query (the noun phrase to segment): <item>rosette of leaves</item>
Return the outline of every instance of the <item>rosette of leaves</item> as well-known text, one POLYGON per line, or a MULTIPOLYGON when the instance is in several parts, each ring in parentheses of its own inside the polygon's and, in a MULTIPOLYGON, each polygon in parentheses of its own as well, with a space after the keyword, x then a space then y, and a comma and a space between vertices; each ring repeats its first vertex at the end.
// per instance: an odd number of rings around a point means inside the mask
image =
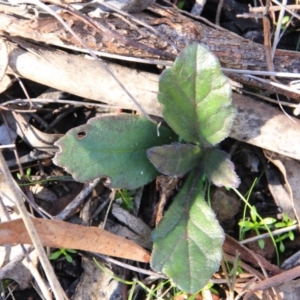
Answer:
POLYGON ((107 115, 92 119, 85 125, 72 129, 55 144, 61 149, 54 159, 54 163, 66 169, 78 181, 90 181, 98 177, 106 177, 111 187, 125 189, 134 189, 152 181, 159 172, 172 176, 183 176, 190 172, 181 190, 174 200, 163 219, 153 233, 154 244, 151 262, 152 267, 168 276, 182 290, 192 293, 205 286, 212 275, 218 269, 221 258, 224 234, 215 217, 214 213, 204 200, 203 177, 207 178, 217 186, 237 187, 240 181, 235 173, 233 164, 226 153, 218 149, 216 145, 229 135, 235 112, 231 102, 231 89, 227 78, 222 74, 218 60, 206 47, 193 43, 187 47, 175 61, 173 67, 164 71, 159 81, 158 101, 163 105, 163 117, 171 129, 157 126, 141 116, 121 114, 107 115), (178 135, 185 143, 179 143, 178 135))
POLYGON ((216 186, 238 187, 239 179, 234 171, 234 166, 226 153, 215 147, 229 135, 235 112, 231 99, 231 89, 227 78, 223 75, 217 58, 204 46, 194 44, 187 47, 176 60, 172 68, 165 70, 160 79, 158 99, 163 107, 163 116, 168 125, 187 143, 175 143, 151 148, 147 152, 149 159, 161 173, 174 176, 182 176, 192 170, 186 180, 181 190, 174 200, 163 219, 153 233, 153 240, 154 244, 151 263, 153 268, 164 273, 169 277, 182 289, 191 293, 195 292, 206 285, 214 272, 218 269, 222 254, 222 245, 224 238, 224 234, 211 209, 204 200, 203 179, 203 174, 216 186))

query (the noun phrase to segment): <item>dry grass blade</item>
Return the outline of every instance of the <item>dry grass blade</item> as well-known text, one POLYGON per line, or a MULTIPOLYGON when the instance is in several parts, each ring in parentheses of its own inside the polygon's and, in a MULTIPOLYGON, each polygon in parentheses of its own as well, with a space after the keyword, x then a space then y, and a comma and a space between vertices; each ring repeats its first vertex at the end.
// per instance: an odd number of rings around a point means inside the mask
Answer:
MULTIPOLYGON (((251 7, 250 6, 249 11, 255 13, 261 12, 265 12, 265 7, 263 6, 259 6, 261 7, 251 7)), ((299 4, 295 4, 293 5, 285 5, 284 8, 286 8, 290 10, 298 10, 300 9, 300 5, 299 4)), ((269 6, 269 11, 276 12, 274 11, 279 11, 281 10, 281 6, 271 6, 270 8, 269 6)))
POLYGON ((299 266, 289 270, 285 271, 282 273, 266 279, 259 283, 254 285, 252 288, 252 291, 248 292, 245 297, 244 300, 249 300, 254 291, 263 290, 267 289, 271 287, 275 287, 285 282, 287 282, 299 277, 300 273, 300 266, 299 266))

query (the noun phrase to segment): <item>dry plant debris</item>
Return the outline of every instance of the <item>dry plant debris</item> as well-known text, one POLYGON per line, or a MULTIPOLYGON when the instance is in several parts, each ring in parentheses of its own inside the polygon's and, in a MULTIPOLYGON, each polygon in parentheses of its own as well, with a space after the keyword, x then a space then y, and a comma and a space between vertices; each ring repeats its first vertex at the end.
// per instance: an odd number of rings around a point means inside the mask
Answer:
MULTIPOLYGON (((84 57, 79 53, 93 53, 102 57, 113 57, 114 63, 107 61, 106 66, 121 80, 124 87, 136 100, 146 113, 158 117, 162 116, 161 108, 156 98, 159 75, 119 65, 119 61, 134 61, 156 65, 171 65, 173 60, 188 43, 196 41, 206 45, 218 58, 228 77, 239 83, 239 93, 233 94, 233 101, 238 113, 229 137, 267 150, 265 160, 261 155, 258 159, 267 166, 269 159, 276 167, 278 180, 274 185, 274 172, 268 170, 267 177, 270 190, 277 204, 292 217, 299 220, 299 164, 295 160, 300 160, 299 121, 296 117, 288 117, 278 109, 245 95, 249 87, 258 89, 263 96, 277 93, 284 99, 292 100, 292 106, 297 107, 300 98, 298 89, 287 83, 294 78, 299 78, 300 62, 299 52, 274 49, 273 70, 270 64, 270 49, 246 39, 213 24, 201 17, 193 16, 178 10, 172 6, 151 5, 148 10, 136 14, 131 18, 124 12, 120 12, 123 16, 110 13, 99 15, 95 13, 96 3, 82 3, 80 8, 57 3, 58 14, 68 26, 63 26, 53 13, 43 11, 43 7, 54 8, 36 1, 28 1, 29 5, 22 4, 14 5, 8 3, 0 6, 1 60, 0 71, 2 99, 0 104, 3 123, 0 130, 0 141, 3 146, 7 164, 12 168, 20 167, 23 194, 18 196, 29 203, 31 219, 43 246, 73 248, 94 252, 99 251, 99 243, 94 242, 101 236, 101 245, 108 243, 108 250, 101 250, 103 254, 141 261, 149 262, 148 251, 130 241, 94 227, 85 227, 56 220, 34 219, 32 215, 52 218, 50 210, 44 211, 27 188, 23 169, 30 164, 39 172, 39 185, 43 180, 51 191, 56 184, 61 188, 54 191, 61 199, 69 197, 63 207, 56 204, 52 212, 59 219, 70 218, 82 209, 83 202, 87 199, 85 209, 96 209, 101 217, 101 211, 113 198, 111 194, 102 200, 105 189, 99 181, 89 185, 57 184, 63 174, 53 168, 49 160, 57 150, 54 143, 66 130, 77 125, 72 123, 81 114, 81 125, 89 119, 89 114, 101 114, 105 112, 116 112, 122 109, 138 110, 136 106, 128 97, 126 93, 97 61, 84 57), (67 102, 61 94, 54 98, 46 94, 37 100, 31 92, 26 100, 17 99, 24 97, 9 89, 18 79, 32 81, 85 99, 67 102), (16 158, 11 157, 9 148, 19 150, 21 165, 16 158), (69 207, 70 195, 79 199, 73 207, 69 207), (20 149, 18 142, 21 138, 23 144, 20 149), (66 28, 71 27, 76 36, 66 28), (279 189, 284 198, 278 197, 279 189), (100 193, 94 192, 100 187, 100 193), (55 183, 51 186, 52 177, 55 183), (35 8, 40 14, 34 13, 35 8)), ((244 283, 232 282, 232 289, 242 294, 245 287, 255 291, 278 287, 277 292, 286 298, 286 284, 293 283, 292 279, 299 277, 299 267, 293 263, 287 272, 227 236, 223 248, 226 260, 235 264, 238 255, 241 267, 257 282, 248 287, 249 279, 244 283), (279 284, 285 284, 281 290, 279 284), (270 278, 264 277, 268 273, 270 278)), ((14 211, 13 204, 6 194, 7 184, 1 175, 0 185, 2 205, 0 231, 0 244, 32 244, 21 220, 10 221, 10 214, 7 209, 14 211)), ((160 205, 164 205, 167 199, 177 185, 171 180, 159 180, 160 205)), ((29 279, 23 280, 14 275, 8 276, 4 264, 8 263, 21 270, 17 263, 21 260, 20 255, 4 263, 0 272, 0 279, 13 278, 24 289, 29 279)), ((68 298, 61 290, 53 287, 56 299, 68 298)), ((152 204, 150 220, 157 213, 157 223, 162 213, 162 206, 154 213, 152 204)), ((81 218, 87 224, 93 223, 88 214, 81 218)), ((143 246, 152 244, 148 239, 141 242, 143 246)), ((51 295, 44 290, 46 299, 51 299, 51 295)), ((119 209, 114 206, 112 212, 116 215, 119 209)), ((292 247, 299 245, 297 236, 292 247)), ((126 224, 126 213, 120 223, 126 224)), ((223 269, 215 277, 222 276, 223 269)), ((32 271, 37 282, 39 277, 32 271)), ((42 277, 39 288, 43 289, 42 277)), ((276 5, 271 10, 279 9, 276 5)), ((137 217, 135 223, 140 224, 137 217)))
MULTIPOLYGON (((33 223, 44 246, 55 248, 71 248, 113 256, 148 263, 150 257, 148 252, 139 246, 124 238, 112 234, 102 229, 93 227, 84 227, 76 224, 55 220, 32 219, 33 223)), ((13 220, 15 221, 6 222, 0 225, 0 230, 6 233, 6 236, 1 239, 1 243, 8 244, 31 244, 31 240, 22 221, 23 220, 13 220)))

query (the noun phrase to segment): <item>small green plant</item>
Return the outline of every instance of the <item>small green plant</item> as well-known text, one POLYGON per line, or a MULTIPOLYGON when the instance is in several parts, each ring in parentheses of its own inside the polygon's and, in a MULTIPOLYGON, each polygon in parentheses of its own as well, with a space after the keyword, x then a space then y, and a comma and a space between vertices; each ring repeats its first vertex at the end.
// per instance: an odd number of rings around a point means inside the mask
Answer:
MULTIPOLYGON (((285 228, 287 228, 297 223, 296 220, 290 219, 286 213, 283 213, 283 218, 280 222, 275 219, 270 217, 265 218, 261 218, 258 214, 256 208, 252 205, 250 210, 251 220, 243 220, 238 223, 241 228, 241 239, 243 240, 246 232, 251 230, 255 231, 257 236, 261 235, 260 230, 269 231, 270 235, 276 244, 274 246, 277 251, 276 243, 279 244, 279 248, 280 252, 285 252, 285 247, 283 241, 287 239, 294 240, 294 234, 292 230, 289 231, 283 234, 278 234, 278 237, 274 239, 271 230, 285 228)), ((263 249, 265 244, 263 239, 258 239, 258 243, 261 249, 263 249)))
POLYGON ((132 192, 126 189, 117 189, 115 197, 115 199, 121 199, 121 203, 120 206, 126 210, 128 211, 132 211, 134 208, 134 204, 133 199, 132 192))
MULTIPOLYGON (((276 219, 274 218, 269 217, 262 219, 263 218, 258 218, 258 215, 257 210, 255 206, 251 206, 250 212, 250 216, 251 218, 247 220, 243 220, 238 223, 238 224, 242 229, 242 239, 244 239, 245 235, 246 232, 251 230, 255 231, 256 235, 261 235, 260 230, 266 230, 267 226, 270 230, 276 221, 276 219)), ((263 239, 258 240, 258 242, 261 249, 263 249, 265 244, 263 239)))
MULTIPOLYGON (((285 228, 286 228, 293 225, 297 223, 297 221, 295 220, 290 219, 287 213, 283 213, 282 220, 280 221, 275 223, 274 225, 276 229, 285 228)), ((285 247, 283 241, 287 239, 294 240, 295 237, 293 231, 288 231, 287 233, 281 234, 275 239, 276 243, 279 243, 279 248, 281 252, 283 252, 285 251, 285 247)))
MULTIPOLYGON (((27 168, 26 171, 25 177, 30 183, 31 181, 31 170, 32 172, 31 168, 27 168)), ((21 180, 21 175, 22 174, 18 173, 16 175, 19 180, 21 180)))
POLYGON ((9 285, 14 282, 10 279, 3 279, 0 284, 1 286, 0 285, 1 292, 7 292, 8 290, 9 285))
POLYGON ((71 255, 69 254, 74 254, 78 251, 71 249, 60 248, 51 254, 49 258, 51 260, 57 260, 59 257, 64 256, 67 261, 71 263, 73 262, 73 259, 71 255))
POLYGON ((183 8, 185 4, 185 0, 181 0, 183 1, 178 1, 177 6, 179 9, 183 9, 183 8))
POLYGON ((200 291, 195 293, 187 298, 189 300, 195 300, 196 298, 198 299, 200 293, 202 295, 202 299, 206 299, 205 295, 205 291, 209 290, 212 293, 216 295, 218 295, 219 294, 217 290, 213 287, 214 285, 214 283, 210 282, 208 282, 200 291))
POLYGON ((83 182, 90 181, 98 177, 107 177, 110 187, 129 190, 138 188, 152 181, 160 172, 166 175, 183 177, 188 174, 183 186, 162 220, 152 234, 153 250, 151 261, 152 268, 165 274, 181 289, 190 293, 194 293, 206 285, 212 275, 219 267, 222 255, 222 246, 224 239, 224 233, 217 221, 213 212, 205 201, 205 188, 207 179, 217 186, 237 187, 240 181, 234 171, 234 166, 226 153, 217 148, 218 144, 229 135, 235 112, 231 102, 231 88, 228 80, 222 73, 218 60, 207 48, 197 44, 192 44, 187 47, 175 61, 173 67, 164 71, 160 78, 158 99, 163 108, 163 117, 170 128, 157 125, 138 115, 120 114, 112 114, 90 119, 86 125, 71 129, 68 133, 56 142, 61 151, 57 153, 53 160, 55 164, 65 168, 78 181, 83 182))
MULTIPOLYGON (((271 232, 275 229, 281 229, 291 227, 297 223, 297 221, 290 219, 286 213, 283 213, 282 220, 278 222, 276 219, 268 217, 263 219, 258 213, 256 207, 250 205, 249 200, 252 191, 254 187, 258 180, 258 178, 256 178, 251 187, 248 193, 246 198, 241 195, 234 187, 233 190, 240 198, 245 204, 243 220, 239 222, 240 230, 240 240, 244 240, 246 232, 250 230, 254 230, 257 236, 261 235, 260 229, 268 232, 268 235, 271 239, 273 243, 275 249, 277 260, 278 265, 280 264, 279 253, 277 245, 278 243, 280 252, 285 252, 285 247, 283 241, 287 239, 294 240, 294 235, 293 230, 289 230, 285 233, 271 232), (250 211, 250 218, 246 219, 246 213, 247 207, 250 211), (279 236, 275 240, 275 234, 279 236)), ((264 240, 259 238, 258 243, 260 248, 264 249, 264 240)))
MULTIPOLYGON (((132 281, 125 280, 119 277, 115 276, 115 274, 110 270, 103 266, 94 258, 94 261, 99 269, 100 269, 105 273, 110 276, 115 280, 126 285, 131 287, 128 294, 128 298, 126 299, 130 300, 135 299, 134 294, 137 289, 137 286, 144 290, 147 295, 147 299, 162 299, 161 295, 157 295, 156 292, 161 290, 165 286, 169 286, 170 284, 170 280, 164 280, 155 286, 155 288, 151 289, 145 285, 142 281, 135 279, 132 281)), ((166 289, 169 291, 170 287, 166 289)))
MULTIPOLYGON (((23 186, 40 185, 44 183, 47 183, 55 181, 68 181, 73 180, 71 176, 52 176, 54 177, 38 180, 31 180, 31 175, 27 175, 24 177, 30 182, 26 183, 21 183, 18 185, 23 186)), ((17 173, 17 178, 20 180, 21 177, 19 173, 17 173)))
MULTIPOLYGON (((286 30, 288 25, 289 25, 291 17, 287 15, 283 17, 281 24, 281 30, 286 30)), ((276 27, 278 23, 276 22, 274 22, 274 24, 276 27)))
MULTIPOLYGON (((267 231, 273 243, 275 250, 277 259, 277 263, 280 264, 279 254, 275 240, 271 232, 271 224, 267 224, 268 222, 272 223, 272 220, 265 219, 267 220, 263 221, 263 219, 257 212, 256 208, 252 206, 249 202, 250 196, 256 183, 258 182, 259 178, 256 178, 253 183, 250 189, 247 193, 246 198, 237 190, 234 187, 233 190, 240 198, 245 204, 243 219, 239 224, 240 228, 240 235, 239 239, 242 240, 244 239, 244 233, 249 230, 250 230, 249 226, 248 229, 243 227, 243 224, 247 225, 247 223, 243 223, 244 221, 248 221, 250 220, 246 220, 246 215, 247 207, 250 211, 250 214, 252 221, 256 226, 256 228, 258 224, 263 225, 261 228, 258 228, 256 232, 257 232, 261 229, 263 229, 267 231)), ((261 238, 258 243, 261 248, 265 247, 264 246, 264 241, 261 242, 261 238)))

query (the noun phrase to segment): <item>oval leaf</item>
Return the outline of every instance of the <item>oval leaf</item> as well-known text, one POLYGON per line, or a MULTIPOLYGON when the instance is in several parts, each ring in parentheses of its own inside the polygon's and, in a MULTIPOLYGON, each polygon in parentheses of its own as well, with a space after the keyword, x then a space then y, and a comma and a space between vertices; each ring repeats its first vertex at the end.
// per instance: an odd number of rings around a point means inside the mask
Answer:
POLYGON ((205 153, 203 157, 203 165, 205 174, 211 182, 217 186, 221 187, 222 186, 231 187, 235 188, 239 186, 240 180, 234 170, 234 164, 230 160, 228 154, 216 148, 209 148, 211 149, 206 149, 205 153))
POLYGON ((190 174, 180 192, 177 196, 162 220, 152 234, 154 245, 151 260, 151 266, 156 270, 162 272, 174 281, 177 286, 184 291, 191 293, 195 292, 206 285, 214 272, 218 269, 222 255, 222 246, 224 239, 224 234, 222 229, 219 225, 212 210, 206 203, 202 195, 203 183, 195 175, 195 171, 190 174))
POLYGON ((159 102, 163 104, 163 115, 166 121, 173 130, 187 142, 198 142, 210 145, 215 145, 221 141, 229 135, 234 116, 235 111, 231 103, 231 88, 227 78, 222 73, 218 60, 206 47, 195 44, 191 44, 184 50, 176 60, 172 68, 164 71, 159 82, 159 91, 158 98, 159 102))
POLYGON ((106 115, 96 118, 90 119, 87 124, 72 129, 64 136, 55 143, 61 150, 52 161, 57 165, 65 168, 68 173, 72 174, 75 180, 82 182, 87 182, 99 177, 104 177, 109 178, 111 188, 116 188, 135 189, 153 180, 158 173, 148 159, 146 151, 151 147, 160 145, 174 141, 176 137, 172 131, 164 127, 159 127, 159 137, 157 126, 143 117, 125 114, 120 114, 116 115, 106 115))
POLYGON ((149 159, 158 171, 166 175, 173 176, 182 176, 192 169, 199 163, 202 152, 200 147, 189 144, 173 143, 170 145, 165 145, 158 147, 154 147, 146 151, 149 159))

